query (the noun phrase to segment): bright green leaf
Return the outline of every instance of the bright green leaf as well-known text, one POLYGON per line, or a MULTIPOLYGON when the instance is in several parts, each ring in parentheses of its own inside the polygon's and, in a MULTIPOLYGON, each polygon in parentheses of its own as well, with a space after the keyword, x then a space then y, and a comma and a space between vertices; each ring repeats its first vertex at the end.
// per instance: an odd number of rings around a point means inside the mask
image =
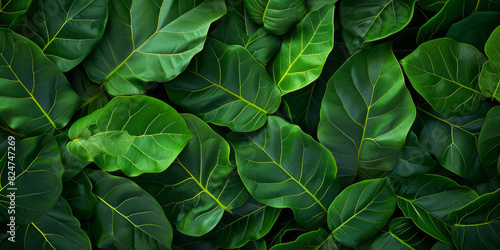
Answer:
POLYGON ((91 132, 83 133, 83 139, 74 139, 67 144, 67 148, 70 153, 76 156, 83 161, 94 161, 94 157, 102 157, 106 155, 114 157, 120 157, 126 154, 134 143, 136 137, 131 135, 127 131, 124 130, 120 131, 106 131, 97 133, 89 136, 91 132))

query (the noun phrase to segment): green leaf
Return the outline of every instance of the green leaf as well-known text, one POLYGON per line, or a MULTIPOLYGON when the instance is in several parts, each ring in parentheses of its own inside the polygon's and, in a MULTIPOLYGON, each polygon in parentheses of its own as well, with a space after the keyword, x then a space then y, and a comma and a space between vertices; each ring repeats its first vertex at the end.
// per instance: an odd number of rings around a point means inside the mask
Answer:
POLYGON ((250 17, 253 21, 260 25, 262 25, 271 33, 277 35, 283 35, 292 29, 299 22, 300 22, 308 11, 306 1, 304 0, 243 0, 250 17))
POLYGON ((107 4, 107 0, 59 0, 55 1, 37 0, 33 0, 26 12, 15 19, 10 27, 14 31, 28 38, 37 44, 48 58, 63 72, 69 71, 83 61, 85 57, 89 55, 102 37, 108 17, 107 4))
POLYGON ((317 228, 326 222, 327 208, 339 191, 339 183, 335 180, 336 168, 335 161, 329 151, 318 143, 310 136, 302 132, 298 126, 290 124, 278 117, 270 116, 265 127, 257 131, 248 133, 230 133, 228 137, 236 152, 236 160, 239 174, 247 188, 255 199, 269 206, 281 208, 291 208, 294 212, 294 216, 297 222, 302 226, 309 229, 317 228))
POLYGON ((379 236, 375 240, 371 245, 371 249, 417 249, 428 250, 433 246, 433 242, 428 235, 419 230, 412 221, 411 219, 399 217, 392 220, 389 224, 389 231, 379 236))
POLYGON ((188 111, 200 117, 206 122, 229 127, 234 131, 253 131, 264 125, 267 115, 275 112, 278 108, 281 99, 279 89, 275 86, 262 65, 252 57, 248 51, 240 46, 230 46, 213 39, 208 39, 205 50, 195 57, 187 70, 174 80, 164 85, 171 100, 188 111))
POLYGON ((80 100, 77 94, 72 90, 64 76, 54 64, 44 56, 41 50, 31 41, 7 29, 0 28, 0 47, 4 48, 0 52, 1 59, 0 64, 0 115, 9 127, 26 136, 33 136, 45 133, 51 133, 56 129, 61 129, 67 125, 78 106, 80 100), (23 53, 14 53, 21 51, 23 53))
POLYGON ((420 28, 417 37, 417 41, 419 44, 434 39, 434 37, 445 31, 454 23, 466 17, 472 13, 476 11, 478 0, 448 0, 438 13, 435 15, 423 25, 420 28))
POLYGON ((375 179, 363 181, 349 186, 342 191, 335 199, 330 206, 328 212, 328 226, 332 232, 333 238, 344 246, 355 247, 376 235, 379 230, 389 221, 396 208, 396 197, 385 179, 375 179))
POLYGON ((99 155, 92 154, 97 165, 107 171, 115 171, 119 169, 129 176, 135 176, 145 173, 156 173, 164 171, 173 162, 192 136, 181 116, 171 107, 162 101, 146 96, 131 96, 127 97, 115 97, 104 107, 80 119, 72 125, 69 131, 69 137, 72 141, 68 142, 68 150, 81 159, 88 160, 88 152, 94 150, 90 146, 105 148, 105 154, 99 155), (131 141, 131 136, 135 138, 129 150, 120 149, 110 145, 98 146, 99 140, 110 134, 124 136, 126 143, 120 142, 119 147, 128 146, 131 141), (84 144, 79 143, 89 138, 97 138, 95 143, 91 142, 84 144), (119 152, 111 152, 112 148, 119 152), (124 155, 119 155, 125 151, 124 155))
POLYGON ((92 192, 92 185, 89 178, 85 172, 81 172, 72 178, 63 182, 63 190, 62 195, 66 200, 70 206, 75 217, 83 219, 88 219, 93 216, 95 211, 95 207, 97 203, 97 199, 92 192))
POLYGON ((126 154, 134 143, 136 137, 129 134, 126 130, 121 131, 106 131, 97 133, 90 136, 89 132, 82 133, 83 139, 75 139, 67 144, 67 148, 70 153, 76 156, 83 161, 94 161, 94 157, 103 157, 106 155, 113 157, 120 157, 126 154))
POLYGON ((495 106, 488 112, 485 119, 478 138, 478 149, 479 157, 481 161, 482 165, 488 176, 490 180, 491 179, 499 174, 500 170, 499 156, 500 158, 500 132, 498 128, 500 127, 500 106, 495 106))
POLYGON ((79 173, 88 165, 90 164, 90 162, 81 160, 77 157, 72 154, 68 150, 67 145, 70 140, 68 134, 68 130, 67 130, 55 136, 55 138, 59 146, 61 153, 61 160, 64 168, 63 179, 67 180, 73 177, 79 173))
POLYGON ((132 181, 122 177, 113 176, 103 171, 87 171, 88 175, 94 186, 93 192, 98 200, 92 225, 92 229, 93 241, 96 246, 102 249, 170 249, 173 235, 172 229, 161 208, 156 200, 132 181))
POLYGON ((413 13, 416 0, 360 0, 356 1, 342 1, 340 5, 340 19, 342 26, 342 34, 348 50, 352 54, 360 49, 367 43, 379 40, 398 32, 408 25, 413 16, 413 13))
POLYGON ((461 208, 452 212, 449 216, 449 219, 453 225, 451 231, 453 242, 458 249, 498 249, 500 246, 500 237, 498 233, 500 230, 500 207, 499 203, 500 197, 500 190, 483 195, 461 208))
POLYGON ((201 236, 213 229, 220 221, 225 210, 231 213, 231 209, 241 206, 247 198, 248 194, 238 176, 232 174, 236 168, 229 161, 230 148, 228 143, 200 119, 192 115, 187 114, 183 116, 193 136, 184 150, 167 170, 160 174, 150 174, 137 179, 137 183, 157 199, 171 222, 175 224, 178 231, 184 234, 192 236, 201 236))
POLYGON ((2 4, 0 12, 0 26, 3 27, 8 27, 17 16, 23 14, 31 3, 31 0, 17 0, 13 1, 11 0, 6 2, 5 4, 5 0, 2 4))
POLYGON ((483 94, 487 97, 495 98, 496 100, 500 101, 500 37, 500 26, 493 31, 493 32, 486 43, 485 48, 485 52, 489 59, 483 66, 481 74, 479 78, 479 86, 483 94))
POLYGON ((33 222, 28 225, 26 231, 26 235, 24 239, 24 247, 27 249, 76 249, 74 250, 92 249, 90 240, 85 232, 80 227, 80 222, 72 215, 70 205, 61 197, 49 212, 36 221, 33 222))
POLYGON ((334 4, 325 4, 320 8, 309 13, 296 27, 293 31, 283 37, 282 45, 278 53, 267 69, 271 77, 280 88, 284 94, 297 90, 304 87, 317 79, 320 75, 327 58, 333 47, 334 25, 334 4))
POLYGON ((249 242, 244 246, 237 249, 244 250, 267 250, 266 242, 263 240, 259 240, 257 241, 253 241, 249 242))
POLYGON ((80 105, 75 117, 80 118, 89 114, 105 106, 109 102, 109 98, 107 93, 105 89, 101 89, 99 85, 91 81, 87 75, 87 74, 82 66, 78 66, 78 67, 71 71, 65 74, 70 84, 83 101, 80 105))
POLYGON ((426 174, 403 179, 395 179, 394 184, 397 197, 398 206, 407 218, 411 218, 416 225, 423 231, 435 238, 445 243, 451 243, 450 227, 449 229, 447 218, 450 212, 463 207, 479 196, 470 188, 458 185, 452 180, 442 176, 426 174))
POLYGON ((60 159, 60 151, 56 141, 52 135, 47 134, 39 136, 19 140, 14 140, 10 148, 5 147, 5 151, 1 153, 0 165, 2 166, 0 184, 0 214, 2 221, 6 221, 13 214, 8 212, 13 209, 10 203, 12 196, 15 196, 15 211, 16 223, 23 224, 28 224, 38 219, 49 211, 57 201, 62 191, 62 184, 61 179, 63 172, 63 166, 60 159), (14 180, 8 180, 13 176, 8 172, 14 172, 15 177, 14 180))
POLYGON ((466 43, 474 46, 478 50, 482 53, 484 53, 484 48, 487 40, 490 35, 500 24, 500 13, 491 11, 489 12, 479 12, 473 13, 466 18, 452 25, 448 31, 447 30, 446 36, 455 40, 461 43, 466 43))
POLYGON ((470 114, 476 111, 479 107, 484 97, 477 89, 478 79, 482 64, 486 61, 486 57, 471 45, 460 43, 448 38, 442 38, 427 42, 421 45, 413 52, 401 61, 406 74, 417 92, 424 97, 427 102, 438 112, 445 115, 450 116, 470 114))
POLYGON ((228 11, 223 22, 215 29, 209 33, 209 36, 229 45, 239 45, 245 47, 250 53, 256 59, 265 66, 269 62, 280 47, 282 41, 276 36, 272 35, 263 27, 260 28, 253 33, 247 28, 250 26, 255 25, 248 20, 246 12, 241 3, 228 2, 228 11))
POLYGON ((326 62, 320 77, 314 82, 299 90, 290 93, 283 96, 283 100, 288 106, 290 110, 288 115, 292 123, 299 125, 303 131, 313 136, 317 136, 317 130, 320 119, 320 113, 321 103, 326 90, 327 82, 344 62, 346 60, 341 47, 338 46, 333 48, 333 50, 330 54, 326 62))
POLYGON ((328 233, 325 229, 321 228, 320 229, 303 234, 298 237, 295 241, 276 245, 271 248, 271 250, 285 250, 289 249, 306 250, 337 250, 338 248, 333 239, 332 235, 328 233))
POLYGON ((437 158, 438 162, 445 168, 458 175, 473 181, 481 181, 487 179, 484 169, 481 167, 477 149, 479 132, 483 124, 486 113, 490 106, 485 104, 481 106, 476 114, 465 116, 447 117, 440 114, 427 107, 419 107, 417 118, 413 126, 413 130, 417 136, 421 145, 437 158))
POLYGON ((85 68, 93 82, 104 82, 107 91, 112 95, 143 94, 151 85, 146 82, 168 81, 174 78, 186 68, 193 56, 202 49, 210 24, 227 12, 223 0, 179 0, 159 1, 125 0, 125 1, 109 1, 109 18, 103 38, 95 50, 84 62, 85 68))
POLYGON ((226 249, 232 249, 241 247, 251 242, 259 239, 265 236, 271 229, 279 216, 281 209, 273 208, 260 203, 252 198, 250 198, 242 206, 232 210, 232 213, 225 213, 220 222, 211 232, 207 234, 204 238, 211 242, 217 246, 226 249))
POLYGON ((407 134, 415 118, 415 108, 409 92, 405 86, 403 74, 389 44, 383 44, 359 52, 349 58, 330 80, 321 107, 321 117, 318 129, 318 138, 333 154, 338 165, 338 176, 345 185, 352 182, 356 176, 365 179, 381 177, 395 165, 402 153, 402 148, 405 142, 407 134))
POLYGON ((424 10, 432 12, 438 12, 441 10, 448 0, 418 0, 418 3, 420 7, 424 10))
POLYGON ((438 166, 437 162, 431 156, 428 151, 419 144, 418 139, 414 132, 410 131, 407 137, 405 146, 403 148, 403 155, 396 164, 391 172, 402 177, 408 177, 430 172, 436 169, 438 166))

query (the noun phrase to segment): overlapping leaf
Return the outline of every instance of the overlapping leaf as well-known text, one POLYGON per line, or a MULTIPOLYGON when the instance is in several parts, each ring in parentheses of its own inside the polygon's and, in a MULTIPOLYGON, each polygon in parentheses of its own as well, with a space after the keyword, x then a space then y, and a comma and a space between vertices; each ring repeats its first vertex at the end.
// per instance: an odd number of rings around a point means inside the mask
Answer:
POLYGON ((172 79, 182 72, 188 65, 192 57, 202 49, 210 24, 224 14, 226 10, 223 0, 125 0, 125 1, 109 1, 109 18, 104 36, 93 53, 84 61, 84 65, 92 81, 103 82, 108 92, 113 95, 136 94, 143 94, 150 86, 147 82, 158 81, 167 81, 172 79))
POLYGON ((321 228, 320 229, 300 235, 295 241, 290 242, 276 245, 271 248, 271 250, 303 249, 304 250, 337 250, 338 248, 331 234, 329 234, 325 229, 321 228))
POLYGON ((413 86, 437 112, 450 116, 471 114, 477 110, 484 98, 477 88, 479 76, 482 64, 486 61, 486 57, 471 45, 460 43, 448 38, 441 38, 424 43, 401 61, 405 71, 413 86))
POLYGON ((304 17, 308 10, 307 7, 306 0, 243 0, 246 6, 250 17, 253 21, 264 26, 270 33, 277 35, 283 35, 289 31, 304 17))
POLYGON ((74 155, 83 160, 92 160, 87 157, 92 156, 94 162, 106 171, 115 171, 119 169, 129 176, 136 176, 142 173, 162 172, 173 162, 192 136, 183 119, 174 109, 162 101, 146 96, 132 96, 128 97, 115 97, 104 107, 77 121, 71 127, 68 135, 71 140, 66 147, 74 155), (124 136, 126 140, 117 140, 116 136, 110 137, 110 134, 124 136), (114 144, 100 143, 104 141, 118 143, 114 144), (126 145, 130 149, 117 148, 126 145), (93 140, 99 138, 104 140, 93 140))
POLYGON ((190 112, 200 117, 205 121, 219 125, 227 126, 235 131, 253 131, 264 125, 268 114, 274 113, 278 108, 281 99, 279 89, 275 86, 262 65, 255 59, 251 55, 247 50, 240 46, 230 46, 213 39, 208 39, 205 50, 194 58, 188 69, 182 74, 171 82, 165 83, 165 87, 170 98, 174 103, 181 106, 190 112))
POLYGON ((83 101, 80 105, 75 116, 80 118, 89 114, 105 106, 109 102, 109 98, 107 93, 105 89, 100 88, 98 84, 91 81, 87 75, 83 67, 80 66, 75 69, 67 73, 66 76, 70 84, 83 101))
POLYGON ((396 197, 385 179, 376 179, 359 182, 344 189, 335 199, 330 206, 328 212, 328 226, 332 232, 333 238, 344 246, 355 247, 374 236, 390 219, 396 207, 396 197))
POLYGON ((184 234, 194 236, 201 236, 213 229, 220 221, 224 212, 240 206, 246 201, 248 194, 237 175, 233 175, 235 168, 229 161, 230 148, 228 143, 200 119, 192 115, 182 115, 193 136, 184 150, 170 167, 164 173, 148 175, 137 179, 137 183, 156 198, 162 206, 165 213, 171 222, 175 224, 178 231, 184 234))
POLYGON ((26 12, 15 19, 10 27, 16 32, 30 39, 38 45, 49 59, 56 64, 61 71, 65 72, 70 70, 83 61, 85 57, 89 54, 101 39, 105 28, 108 16, 106 0, 56 0, 52 1, 40 0, 33 0, 26 12))
POLYGON ((95 245, 100 248, 131 249, 170 249, 172 240, 172 229, 163 212, 161 207, 155 199, 132 181, 122 177, 113 176, 102 171, 87 171, 88 175, 94 185, 93 191, 98 201, 92 225, 92 238, 95 245))
POLYGON ((400 217, 391 220, 388 226, 390 231, 384 233, 376 238, 374 242, 371 245, 371 249, 416 249, 426 250, 431 249, 434 241, 426 234, 419 230, 411 220, 411 219, 400 217))
POLYGON ((359 1, 342 1, 340 5, 340 19, 342 26, 342 34, 347 47, 352 54, 360 49, 366 43, 382 39, 391 35, 403 29, 409 23, 412 18, 416 0, 361 0, 359 1))
POLYGON ((88 219, 93 216, 95 211, 95 207, 97 203, 97 199, 92 192, 92 185, 89 178, 85 172, 81 172, 70 179, 63 182, 63 190, 62 195, 66 200, 72 209, 72 213, 75 217, 79 218, 88 219))
POLYGON ((451 243, 450 229, 448 225, 448 216, 452 211, 463 207, 479 196, 470 188, 458 185, 453 181, 445 177, 436 175, 425 174, 417 176, 403 179, 397 179, 394 181, 395 191, 399 208, 403 211, 405 217, 411 218, 416 225, 423 231, 441 241, 447 243, 451 243))
POLYGON ((333 20, 334 8, 334 4, 325 4, 320 8, 309 13, 296 27, 292 32, 283 37, 282 45, 278 53, 268 68, 268 71, 274 81, 280 88, 284 94, 300 89, 311 83, 319 77, 329 54, 333 48, 334 24, 333 20))
POLYGON ((328 150, 315 141, 308 135, 302 132, 298 126, 289 124, 280 117, 270 116, 265 127, 257 131, 244 134, 240 133, 232 133, 227 136, 235 149, 238 171, 245 185, 255 199, 269 206, 283 208, 287 207, 293 210, 297 223, 306 228, 315 228, 325 223, 326 219, 327 208, 339 191, 339 183, 335 180, 336 168, 335 161, 328 150))
POLYGON ((435 161, 426 149, 419 144, 417 136, 411 130, 407 137, 405 145, 403 148, 403 154, 402 156, 393 168, 392 173, 403 177, 407 177, 429 172, 435 170, 438 166, 437 162, 435 161))
POLYGON ((481 91, 485 96, 493 98, 500 101, 500 44, 500 26, 493 31, 493 32, 486 43, 485 48, 485 52, 489 59, 489 61, 484 64, 482 70, 479 80, 479 84, 481 91))
POLYGON ((406 136, 415 118, 415 107, 408 91, 405 86, 402 71, 388 44, 373 46, 370 50, 361 51, 350 57, 329 81, 321 109, 321 118, 318 129, 318 138, 333 154, 338 165, 339 177, 343 179, 344 184, 351 183, 357 175, 362 179, 381 177, 386 171, 390 171, 401 155, 406 136))
POLYGON ((80 100, 77 94, 72 90, 64 76, 54 64, 44 56, 41 50, 31 41, 5 28, 0 28, 0 45, 1 49, 0 72, 0 117, 9 127, 26 136, 34 136, 60 129, 67 125, 78 106, 80 100), (22 51, 24 53, 16 53, 22 51))

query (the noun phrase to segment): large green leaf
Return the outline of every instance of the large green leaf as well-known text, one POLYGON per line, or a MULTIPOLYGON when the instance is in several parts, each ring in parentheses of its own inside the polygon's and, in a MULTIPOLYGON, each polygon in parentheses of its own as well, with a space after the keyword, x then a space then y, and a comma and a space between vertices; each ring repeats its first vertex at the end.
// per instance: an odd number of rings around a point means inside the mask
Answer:
POLYGON ((7 1, 3 0, 1 4, 0 13, 0 26, 4 27, 8 27, 17 16, 23 14, 31 3, 31 0, 8 0, 6 4, 5 2, 7 1))
POLYGON ((238 176, 233 174, 235 167, 229 161, 230 148, 228 143, 200 119, 188 114, 183 116, 193 136, 183 151, 169 168, 161 174, 150 174, 139 178, 136 182, 158 200, 170 221, 175 224, 178 231, 184 234, 194 236, 200 236, 212 230, 220 221, 225 211, 231 212, 232 209, 242 205, 247 198, 248 194, 238 176))
POLYGON ((428 235, 419 230, 411 220, 411 219, 399 217, 392 220, 389 224, 389 231, 384 233, 375 239, 375 240, 371 245, 371 249, 390 249, 394 250, 401 249, 417 249, 426 250, 430 249, 433 245, 433 240, 430 240, 428 235))
POLYGON ((29 224, 26 229, 26 234, 24 238, 24 247, 27 249, 45 249, 49 250, 56 249, 73 249, 77 250, 92 249, 90 240, 86 233, 80 228, 80 222, 72 215, 70 205, 61 197, 48 213, 37 220, 29 224))
POLYGON ((67 125, 78 106, 80 100, 77 94, 72 90, 64 76, 54 64, 44 56, 41 50, 31 41, 5 28, 0 28, 1 61, 0 59, 0 117, 9 126, 16 131, 26 136, 32 136, 46 133, 50 133, 56 129, 60 129, 67 125))
POLYGON ((82 134, 83 138, 78 138, 68 143, 67 147, 68 151, 77 156, 81 161, 94 161, 96 157, 102 157, 106 155, 113 157, 120 157, 125 155, 129 151, 130 147, 134 144, 136 137, 129 134, 126 130, 121 131, 107 131, 101 132, 91 135, 82 134))
POLYGON ((245 47, 252 55, 256 59, 264 65, 265 65, 269 62, 280 47, 282 41, 276 36, 272 35, 263 27, 261 27, 253 33, 250 27, 254 28, 254 24, 247 18, 247 13, 241 3, 234 3, 230 1, 226 3, 227 5, 228 11, 223 22, 217 26, 218 27, 208 34, 209 36, 217 39, 229 45, 239 45, 245 47))
POLYGON ((477 110, 483 98, 482 94, 477 90, 478 80, 482 64, 486 61, 486 57, 471 45, 460 43, 448 38, 442 38, 427 42, 421 45, 413 52, 401 61, 406 74, 417 92, 421 94, 432 106, 439 113, 450 116, 470 114, 477 110))
POLYGON ((321 228, 320 229, 306 233, 301 235, 294 241, 286 243, 276 245, 271 248, 271 250, 286 250, 290 249, 305 250, 337 250, 338 248, 331 234, 329 234, 325 229, 321 228))
POLYGON ((484 64, 482 70, 479 80, 479 86, 483 94, 488 97, 494 98, 500 102, 500 26, 493 31, 493 32, 487 41, 485 47, 485 52, 489 59, 489 61, 484 64))
POLYGON ((440 114, 434 111, 427 106, 418 108, 418 116, 413 126, 413 130, 417 136, 421 145, 437 158, 438 162, 447 169, 458 175, 473 181, 481 181, 487 179, 484 169, 480 164, 477 148, 478 144, 478 136, 484 121, 484 118, 490 106, 488 105, 482 105, 478 112, 472 115, 465 116, 447 117, 440 114))
POLYGON ((65 74, 70 84, 83 101, 80 105, 78 110, 75 115, 76 118, 80 118, 89 114, 105 106, 109 101, 109 97, 105 89, 100 88, 99 84, 92 82, 87 75, 82 65, 78 67, 71 71, 65 74))
POLYGON ((255 22, 262 25, 273 34, 278 35, 282 35, 286 33, 294 27, 294 25, 301 21, 307 12, 308 11, 307 7, 306 0, 243 0, 246 7, 249 13, 250 18, 255 22))
POLYGON ((415 108, 409 92, 405 86, 403 74, 389 44, 383 44, 359 52, 349 58, 330 80, 321 107, 321 117, 318 129, 318 138, 333 154, 338 165, 338 177, 343 179, 344 184, 352 182, 357 175, 363 179, 381 177, 386 171, 390 171, 399 158, 408 132, 415 118, 415 108))
POLYGON ((109 18, 103 38, 93 53, 84 61, 84 65, 92 81, 99 82, 104 82, 107 91, 112 95, 143 94, 150 86, 147 82, 171 80, 183 71, 189 63, 192 57, 202 49, 210 24, 227 12, 223 0, 124 0, 124 1, 109 1, 109 18))
POLYGON ((334 239, 343 245, 351 247, 355 247, 376 235, 379 230, 389 221, 396 208, 396 197, 392 189, 388 186, 387 179, 375 179, 363 181, 349 186, 340 193, 331 204, 328 211, 328 225, 332 233, 334 239))
MULTIPOLYGON (((67 149, 81 160, 89 160, 88 155, 94 156, 94 162, 106 171, 115 171, 119 169, 129 176, 136 176, 142 173, 162 172, 173 162, 192 136, 181 116, 171 107, 162 101, 146 96, 131 96, 127 97, 115 97, 104 107, 79 120, 72 125, 69 131, 69 137, 72 141, 68 142, 67 149), (102 144, 108 151, 103 154, 91 154, 99 151, 92 151, 90 140, 94 138, 104 138, 112 134, 117 134, 125 137, 126 145, 130 143, 129 139, 135 139, 124 155, 122 148, 118 152, 108 153, 116 145, 102 144)), ((94 146, 102 142, 98 140, 94 146)))
POLYGON ((283 96, 283 102, 285 102, 289 109, 288 117, 290 118, 291 122, 300 126, 303 131, 313 136, 317 136, 317 130, 320 119, 320 113, 321 103, 329 80, 337 70, 345 62, 345 57, 340 46, 338 46, 333 48, 326 62, 320 77, 316 81, 301 89, 283 96))
POLYGON ((247 242, 257 240, 266 235, 271 229, 278 218, 281 209, 273 208, 260 203, 253 198, 249 198, 245 204, 238 208, 232 210, 232 213, 226 213, 222 218, 220 223, 209 233, 204 237, 218 247, 226 249, 232 249, 244 246, 247 242))
POLYGON ((407 177, 430 172, 436 169, 438 166, 437 162, 436 162, 425 148, 420 145, 417 137, 414 132, 410 131, 407 137, 405 145, 403 148, 403 154, 392 170, 392 173, 402 177, 407 177))
POLYGON ((62 184, 61 179, 63 172, 63 166, 60 159, 60 151, 57 143, 52 135, 45 134, 40 136, 28 138, 20 140, 15 140, 9 148, 5 147, 4 152, 0 152, 1 157, 0 164, 2 167, 1 171, 0 188, 0 214, 2 223, 8 220, 12 214, 7 212, 13 209, 10 203, 12 196, 15 196, 15 213, 16 223, 23 224, 28 224, 38 219, 49 211, 57 201, 62 191, 62 184), (8 180, 13 176, 8 172, 14 172, 15 177, 14 180, 8 180))
POLYGON ((89 178, 85 172, 81 172, 70 179, 63 182, 63 190, 62 195, 66 200, 70 206, 72 210, 73 215, 78 218, 88 219, 92 217, 95 211, 95 207, 97 203, 97 199, 92 192, 92 185, 89 178))
POLYGON ((113 176, 102 171, 87 171, 89 177, 94 185, 93 192, 98 200, 93 221, 91 234, 93 235, 94 244, 101 249, 170 249, 173 235, 171 226, 164 214, 161 207, 155 199, 132 181, 122 177, 113 176))
POLYGON ((16 32, 30 39, 38 45, 49 59, 56 64, 61 71, 68 71, 83 61, 86 56, 90 54, 102 37, 108 17, 107 4, 106 0, 57 0, 52 1, 40 0, 33 0, 26 12, 15 19, 10 27, 16 32))
POLYGON ((282 45, 278 53, 267 69, 274 81, 280 88, 284 94, 297 90, 304 87, 317 79, 320 75, 327 58, 333 47, 334 25, 334 4, 325 4, 320 8, 309 13, 296 27, 293 31, 283 37, 282 45))
POLYGON ((500 106, 496 106, 491 109, 487 114, 480 132, 478 139, 478 153, 483 167, 486 173, 490 179, 491 179, 500 173, 500 164, 499 160, 500 154, 500 106))
POLYGON ((460 209, 454 211, 449 215, 449 219, 453 226, 452 225, 451 231, 453 242, 458 249, 500 249, 500 235, 497 233, 500 232, 500 190, 497 191, 483 195, 460 209))
POLYGON ((454 210, 459 209, 479 196, 470 188, 458 185, 452 180, 442 176, 426 174, 403 179, 394 179, 395 190, 399 207, 407 218, 411 218, 416 225, 423 231, 441 241, 447 243, 451 242, 450 230, 447 219, 450 212, 454 210))
POLYGON ((339 183, 335 180, 336 170, 335 161, 330 152, 308 135, 302 132, 298 126, 290 124, 278 117, 270 116, 265 127, 257 131, 244 134, 231 132, 228 137, 235 149, 238 171, 245 185, 255 199, 269 206, 283 208, 290 208, 294 211, 295 219, 301 226, 311 229, 316 228, 326 222, 327 208, 339 191, 339 183))
POLYGON ((227 126, 234 131, 253 131, 264 125, 268 114, 274 113, 278 108, 281 99, 279 89, 275 86, 262 65, 252 57, 248 51, 240 46, 230 46, 213 39, 208 39, 205 50, 196 57, 185 72, 171 82, 165 83, 165 87, 170 98, 173 102, 200 117, 205 121, 219 125, 227 126))
POLYGON ((379 40, 389 36, 403 29, 409 23, 413 16, 413 12, 416 0, 360 0, 356 1, 342 1, 340 5, 340 19, 342 26, 342 34, 347 47, 352 54, 362 48, 365 43, 379 40))

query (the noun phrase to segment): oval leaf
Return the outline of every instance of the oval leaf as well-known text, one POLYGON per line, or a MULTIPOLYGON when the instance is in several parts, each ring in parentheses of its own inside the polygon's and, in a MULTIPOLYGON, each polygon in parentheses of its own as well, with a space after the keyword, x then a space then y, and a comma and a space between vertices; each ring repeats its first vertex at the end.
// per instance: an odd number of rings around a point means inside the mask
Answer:
POLYGON ((109 1, 109 18, 103 38, 93 53, 84 62, 84 66, 93 82, 104 82, 107 91, 113 95, 136 94, 142 94, 151 86, 147 82, 169 81, 182 72, 188 65, 192 57, 202 49, 210 24, 227 12, 223 0, 170 0, 166 1, 140 0, 127 0, 125 1, 109 1))
POLYGON ((50 133, 56 129, 60 129, 67 125, 78 106, 80 100, 77 94, 72 90, 64 76, 54 64, 44 56, 41 50, 31 41, 4 28, 0 28, 0 45, 3 49, 0 54, 4 58, 0 62, 0 117, 14 130, 26 136, 31 136, 50 133), (25 51, 22 53, 13 53, 17 51, 25 51))
POLYGON ((298 126, 289 124, 280 117, 270 116, 265 127, 257 131, 249 133, 231 133, 227 136, 235 149, 238 171, 244 183, 254 198, 267 205, 280 208, 292 208, 297 222, 303 227, 312 229, 325 224, 327 208, 339 191, 339 185, 335 179, 336 169, 335 161, 328 150, 315 141, 308 135, 302 132, 298 126))
POLYGON ((330 206, 328 212, 328 224, 334 238, 340 243, 346 246, 353 247, 357 246, 376 235, 377 232, 388 222, 395 210, 396 206, 396 197, 387 184, 387 180, 385 179, 377 179, 362 181, 347 187, 337 196, 330 206))
POLYGON ((88 175, 94 185, 93 191, 98 200, 92 225, 93 242, 100 248, 111 249, 109 248, 124 249, 170 249, 173 236, 172 228, 165 216, 160 206, 154 198, 133 182, 125 178, 113 176, 102 171, 87 171, 88 175))
POLYGON ((132 96, 128 97, 115 97, 104 107, 79 120, 72 125, 69 131, 69 137, 72 141, 68 143, 68 150, 82 160, 88 160, 89 153, 92 149, 88 145, 96 146, 100 143, 98 139, 95 145, 91 143, 83 144, 79 142, 83 139, 92 138, 112 134, 124 135, 126 139, 122 146, 126 146, 132 141, 130 136, 134 137, 133 143, 124 155, 116 156, 126 150, 118 150, 117 154, 108 154, 113 147, 103 144, 106 149, 106 154, 94 155, 94 162, 106 171, 115 171, 120 169, 129 176, 136 176, 142 173, 162 172, 173 162, 192 136, 181 116, 171 107, 162 101, 146 96, 132 96))
POLYGON ((489 61, 484 64, 482 70, 479 80, 479 84, 481 91, 485 96, 494 98, 500 102, 500 27, 497 27, 493 32, 487 41, 485 47, 485 52, 489 59, 489 61))
POLYGON ((373 47, 369 50, 359 52, 349 58, 330 80, 321 107, 321 117, 318 129, 318 138, 333 154, 338 165, 339 172, 338 177, 342 179, 344 184, 351 183, 357 175, 363 179, 382 177, 386 171, 390 171, 399 158, 408 132, 415 118, 416 111, 411 96, 404 83, 404 78, 402 72, 389 44, 384 44, 373 47))
POLYGON ((246 49, 240 46, 232 46, 226 45, 214 39, 209 39, 206 45, 206 49, 196 57, 185 72, 171 82, 165 83, 165 87, 170 98, 174 103, 181 106, 190 112, 200 117, 205 121, 219 125, 227 126, 235 131, 253 131, 264 125, 267 115, 275 112, 279 108, 280 98, 279 89, 275 86, 262 65, 255 60, 246 49), (221 72, 216 74, 213 72, 221 72))

